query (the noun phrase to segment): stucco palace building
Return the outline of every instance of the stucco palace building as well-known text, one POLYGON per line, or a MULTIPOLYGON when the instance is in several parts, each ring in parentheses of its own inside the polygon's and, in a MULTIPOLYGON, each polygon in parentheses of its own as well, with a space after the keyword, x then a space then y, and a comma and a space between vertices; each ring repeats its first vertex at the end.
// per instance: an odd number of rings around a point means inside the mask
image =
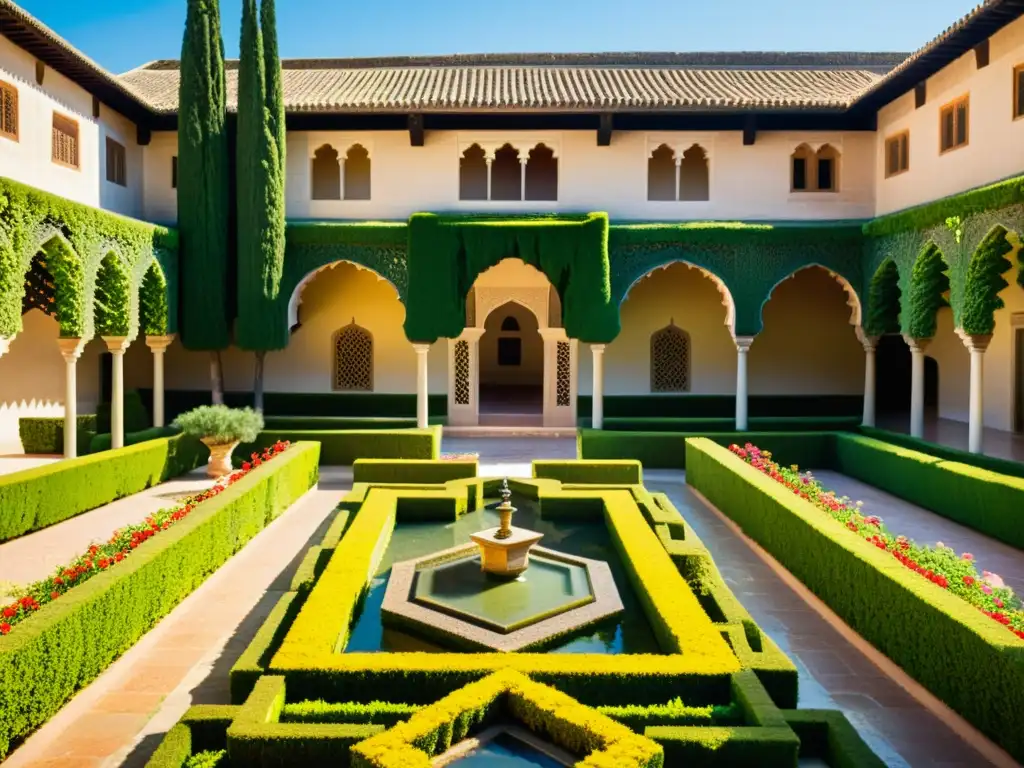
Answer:
MULTIPOLYGON (((404 416, 456 426, 566 428, 624 417, 722 417, 744 430, 752 420, 774 416, 856 415, 868 425, 887 418, 920 435, 933 418, 970 423, 971 450, 982 450, 982 428, 1024 432, 1024 285, 1018 253, 1024 217, 1024 0, 989 0, 915 53, 669 53, 549 54, 285 60, 288 246, 279 300, 270 313, 286 344, 266 357, 267 410, 276 414, 404 416)), ((157 425, 210 392, 209 353, 189 349, 178 325, 190 308, 189 288, 177 273, 177 153, 178 61, 154 61, 120 75, 105 70, 9 0, 0 0, 0 300, 12 305, 0 317, 0 449, 17 453, 19 416, 91 414, 103 402, 137 390, 157 425), (98 273, 120 269, 129 284, 130 327, 114 341, 103 340, 98 273), (154 322, 146 283, 164 292, 166 317, 154 322), (28 226, 14 198, 47 208, 28 226)), ((226 390, 237 399, 252 391, 254 355, 231 346, 223 354, 226 390)), ((228 112, 235 110, 237 62, 228 62, 228 112)))

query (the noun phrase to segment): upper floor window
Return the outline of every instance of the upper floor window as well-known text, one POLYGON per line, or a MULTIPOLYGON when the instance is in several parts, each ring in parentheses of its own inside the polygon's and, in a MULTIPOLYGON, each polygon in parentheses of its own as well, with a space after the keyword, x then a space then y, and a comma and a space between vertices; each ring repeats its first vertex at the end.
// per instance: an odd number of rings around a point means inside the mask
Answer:
POLYGON ((52 162, 76 169, 79 169, 79 125, 76 121, 54 112, 52 124, 52 162))
POLYGON ((19 135, 18 102, 18 92, 15 87, 0 81, 0 135, 17 141, 19 135))
POLYGON ((704 148, 696 143, 677 156, 676 150, 663 143, 652 152, 648 160, 648 201, 709 201, 709 167, 707 154, 704 148))
POLYGON ((1014 119, 1024 116, 1024 64, 1016 66, 1013 70, 1013 115, 1014 119))
POLYGON ((967 145, 969 140, 969 95, 965 95, 944 106, 940 110, 940 153, 946 152, 967 145))
POLYGON ((357 143, 350 147, 343 158, 333 146, 327 143, 316 150, 312 162, 312 200, 369 200, 371 196, 371 162, 369 152, 363 145, 357 143))
POLYGON ((554 149, 541 142, 525 152, 507 143, 489 153, 477 143, 464 150, 460 158, 459 177, 459 200, 530 201, 557 201, 558 179, 558 162, 554 149))
POLYGON ((833 192, 839 189, 839 152, 829 144, 824 145, 816 151, 806 144, 801 144, 791 156, 791 190, 795 192, 816 191, 833 192))
POLYGON ((905 131, 886 139, 885 146, 885 174, 887 178, 909 170, 909 132, 905 131))
POLYGON ((127 186, 126 157, 126 150, 123 145, 108 136, 106 139, 106 177, 107 181, 122 186, 127 186))

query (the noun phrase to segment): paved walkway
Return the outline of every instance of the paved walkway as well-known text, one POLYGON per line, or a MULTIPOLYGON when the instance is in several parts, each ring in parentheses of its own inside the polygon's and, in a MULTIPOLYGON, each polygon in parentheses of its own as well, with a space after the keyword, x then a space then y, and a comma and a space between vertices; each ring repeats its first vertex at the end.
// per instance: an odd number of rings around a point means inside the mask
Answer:
POLYGON ((932 545, 940 541, 960 553, 969 552, 974 555, 979 571, 986 570, 999 575, 1018 594, 1024 595, 1024 552, 1016 548, 973 530, 853 478, 834 471, 814 470, 815 475, 824 487, 855 500, 863 501, 865 513, 878 515, 892 533, 906 536, 922 544, 932 545))
POLYGON ((479 438, 444 438, 442 450, 446 453, 479 453, 481 476, 531 477, 531 462, 535 459, 576 459, 576 438, 513 437, 483 437, 479 438))
POLYGON ((799 671, 800 708, 841 709, 877 754, 890 766, 941 768, 978 768, 991 764, 855 648, 774 572, 735 531, 704 505, 685 484, 684 472, 652 470, 645 473, 648 488, 666 492, 709 549, 726 582, 755 620, 796 664, 799 671))
POLYGON ((307 547, 319 540, 344 489, 350 485, 351 470, 327 468, 321 475, 321 483, 264 530, 98 678, 5 760, 3 768, 93 768, 121 766, 144 766, 166 732, 192 704, 229 703, 228 672, 285 590, 307 547))
MULTIPOLYGON (((968 450, 968 423, 959 421, 926 417, 924 435, 925 440, 961 450, 968 450)), ((983 449, 985 454, 1006 459, 1024 462, 1024 434, 1017 434, 985 427, 983 434, 983 449)), ((880 428, 909 435, 909 413, 907 414, 891 414, 881 415, 877 421, 880 428)))
POLYGON ((107 540, 115 530, 125 525, 140 522, 148 515, 162 508, 174 505, 178 499, 211 486, 213 481, 206 477, 205 466, 183 476, 145 490, 35 532, 0 544, 0 582, 24 584, 49 576, 57 566, 65 563, 84 551, 91 543, 107 540))

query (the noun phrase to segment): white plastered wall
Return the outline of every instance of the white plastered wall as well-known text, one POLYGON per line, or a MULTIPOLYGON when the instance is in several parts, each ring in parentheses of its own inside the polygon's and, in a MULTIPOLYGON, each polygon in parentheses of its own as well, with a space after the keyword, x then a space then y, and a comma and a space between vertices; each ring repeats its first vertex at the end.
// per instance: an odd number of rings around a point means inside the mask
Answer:
POLYGON ((1013 119, 1013 68, 1024 63, 1024 17, 1013 22, 990 38, 990 63, 978 70, 974 52, 970 51, 928 79, 926 104, 916 110, 914 92, 905 94, 879 111, 875 160, 877 216, 927 202, 1020 173, 1024 170, 1024 119, 1013 119), (942 105, 969 93, 969 145, 939 155, 939 116, 942 105), (886 138, 909 129, 909 171, 885 179, 884 150, 886 138))
POLYGON ((36 83, 36 58, 0 35, 0 79, 18 89, 19 138, 16 142, 0 135, 0 174, 69 199, 136 217, 142 215, 143 148, 138 145, 135 124, 102 104, 99 119, 93 118, 93 98, 89 93, 51 68, 46 67, 42 86, 36 83), (55 111, 77 121, 79 125, 79 169, 72 169, 52 163, 52 119, 55 111), (127 187, 106 182, 106 139, 108 135, 126 147, 127 187))
MULTIPOLYGON (((34 416, 62 417, 64 413, 65 381, 66 366, 57 344, 59 330, 57 321, 36 309, 23 316, 23 330, 10 345, 10 349, 0 360, 0 455, 22 452, 18 424, 19 418, 34 416)), ((99 399, 100 374, 99 363, 103 342, 95 340, 87 344, 77 364, 77 403, 79 415, 94 413, 99 399)))
MULTIPOLYGON (((838 395, 863 393, 864 354, 850 322, 851 312, 845 290, 822 269, 806 269, 778 285, 764 311, 764 328, 750 348, 748 370, 750 394, 838 395)), ((605 391, 607 395, 650 394, 650 336, 673 321, 691 336, 691 393, 731 395, 735 392, 737 350, 725 322, 726 313, 719 290, 708 277, 682 263, 652 273, 634 286, 622 307, 622 331, 605 352, 605 391)), ((592 393, 592 360, 588 345, 580 345, 580 390, 583 395, 592 393)))

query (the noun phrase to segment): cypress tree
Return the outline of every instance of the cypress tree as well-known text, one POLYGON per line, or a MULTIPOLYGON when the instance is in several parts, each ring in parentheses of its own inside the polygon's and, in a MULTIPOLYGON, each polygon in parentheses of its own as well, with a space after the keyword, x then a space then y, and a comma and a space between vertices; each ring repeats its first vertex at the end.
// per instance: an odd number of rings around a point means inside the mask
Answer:
POLYGON ((273 0, 263 0, 259 19, 255 0, 245 0, 243 7, 239 77, 238 141, 236 157, 238 200, 238 344, 256 352, 254 391, 256 408, 262 408, 263 359, 267 349, 273 346, 271 303, 277 298, 283 267, 285 236, 284 185, 285 139, 284 109, 273 0))
POLYGON ((906 329, 907 336, 917 339, 929 339, 934 337, 937 327, 937 311, 948 304, 943 294, 950 288, 946 265, 940 250, 934 243, 929 243, 914 262, 908 298, 909 308, 906 329))
POLYGON ((899 320, 901 292, 899 288, 899 275, 897 266, 892 259, 887 258, 879 267, 870 282, 868 294, 868 309, 863 327, 869 336, 879 336, 900 332, 899 320))
POLYGON ((188 0, 186 24, 180 65, 178 177, 178 224, 182 246, 182 291, 181 335, 183 344, 190 349, 212 351, 211 372, 214 403, 223 401, 223 391, 219 351, 230 344, 227 304, 229 185, 227 133, 226 129, 224 60, 218 0, 188 0))
POLYGON ((1002 275, 1012 267, 1011 263, 1005 256, 1014 250, 1006 237, 1006 231, 1000 227, 988 235, 978 247, 970 261, 967 269, 961 326, 968 335, 988 335, 993 333, 995 323, 994 312, 1004 307, 1004 303, 998 294, 1009 285, 1002 275))

